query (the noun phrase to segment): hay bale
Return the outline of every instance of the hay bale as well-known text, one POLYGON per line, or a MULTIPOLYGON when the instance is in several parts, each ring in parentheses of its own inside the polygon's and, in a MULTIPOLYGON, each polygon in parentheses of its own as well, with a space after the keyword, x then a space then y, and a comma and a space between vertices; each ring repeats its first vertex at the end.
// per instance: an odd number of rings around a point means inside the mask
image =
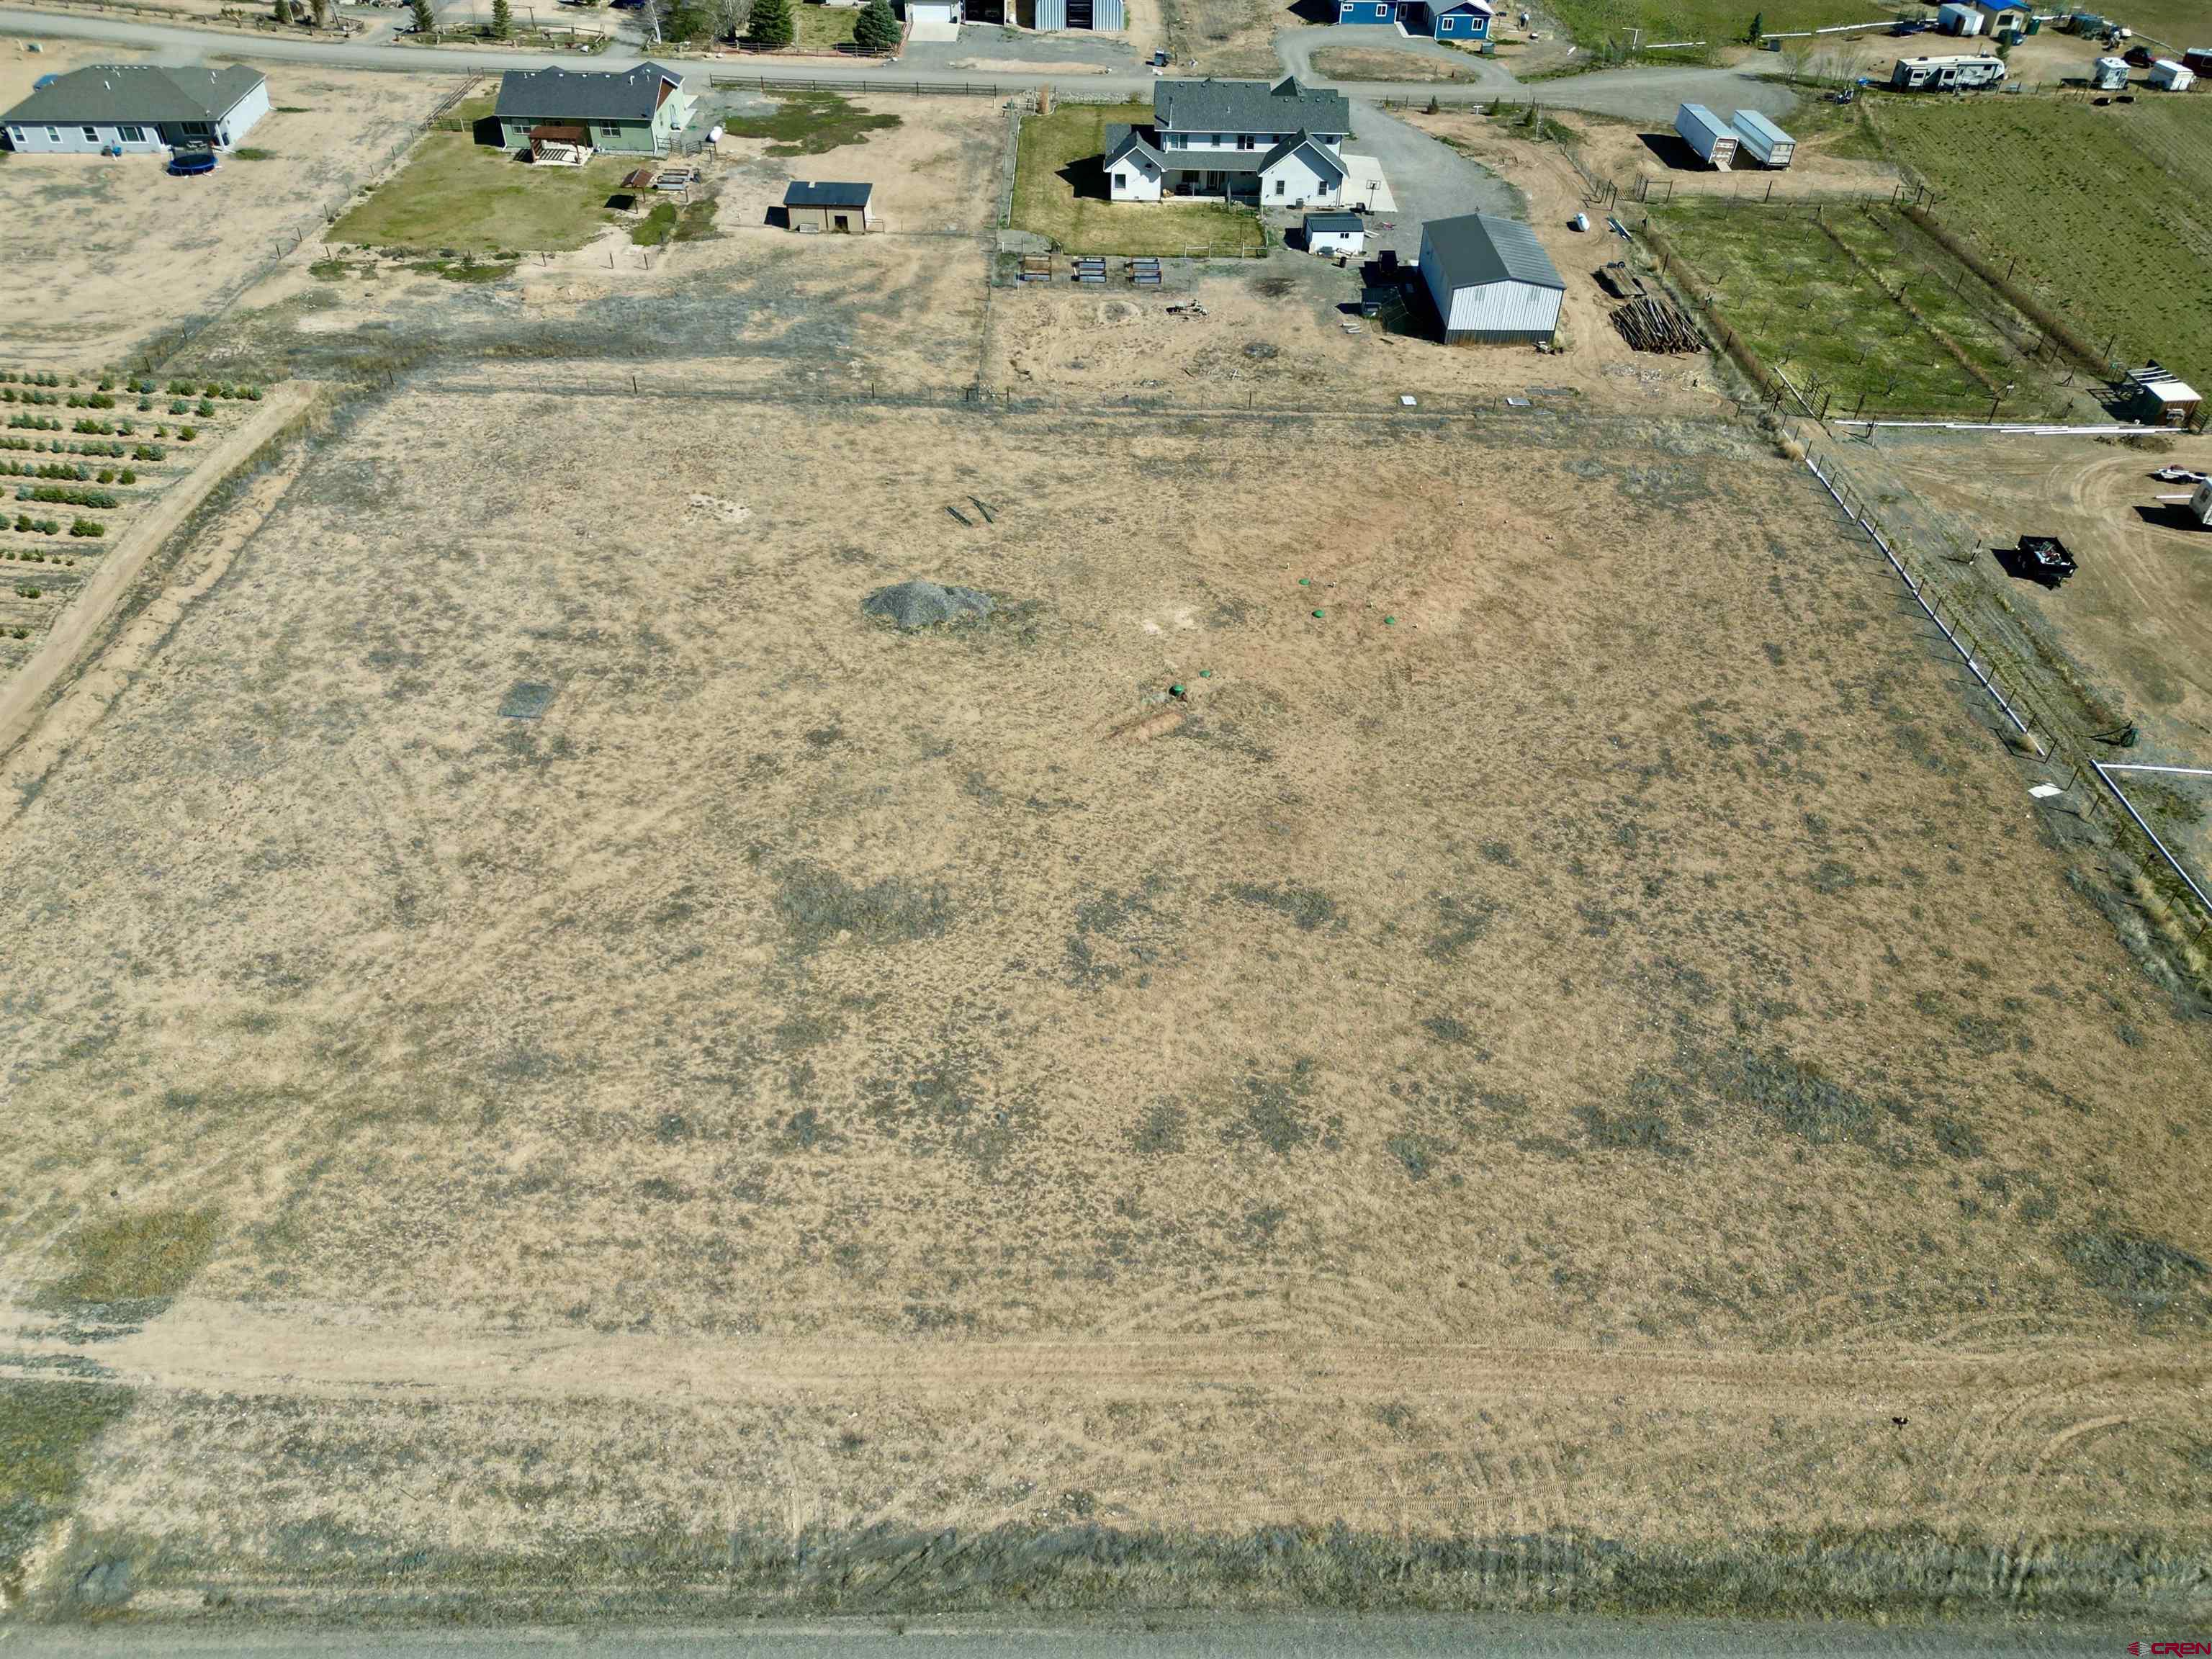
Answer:
POLYGON ((862 603, 863 614, 890 622, 903 630, 913 630, 988 616, 994 607, 988 594, 963 586, 949 586, 925 580, 913 580, 872 592, 862 603))

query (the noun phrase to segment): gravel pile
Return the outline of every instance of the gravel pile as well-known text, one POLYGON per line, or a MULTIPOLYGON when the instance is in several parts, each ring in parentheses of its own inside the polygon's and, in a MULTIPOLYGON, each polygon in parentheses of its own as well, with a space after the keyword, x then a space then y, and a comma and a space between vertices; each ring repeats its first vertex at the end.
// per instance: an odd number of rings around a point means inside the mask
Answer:
POLYGON ((946 586, 924 580, 915 580, 873 591, 861 604, 865 614, 890 621, 902 629, 916 629, 988 615, 994 607, 989 595, 969 588, 946 586))

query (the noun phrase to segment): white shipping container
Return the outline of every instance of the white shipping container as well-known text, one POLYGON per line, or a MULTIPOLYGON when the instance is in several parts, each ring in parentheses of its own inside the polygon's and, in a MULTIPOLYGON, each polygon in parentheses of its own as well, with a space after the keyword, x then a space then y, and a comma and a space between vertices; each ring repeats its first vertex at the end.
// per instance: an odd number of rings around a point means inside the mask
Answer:
POLYGON ((1794 137, 1757 111, 1740 110, 1732 119, 1743 151, 1763 167, 1778 169, 1788 167, 1794 155, 1794 137))
POLYGON ((1702 159, 1717 170, 1730 171, 1739 140, 1735 129, 1720 120, 1711 110, 1699 104, 1685 102, 1679 106, 1675 120, 1675 130, 1702 159))

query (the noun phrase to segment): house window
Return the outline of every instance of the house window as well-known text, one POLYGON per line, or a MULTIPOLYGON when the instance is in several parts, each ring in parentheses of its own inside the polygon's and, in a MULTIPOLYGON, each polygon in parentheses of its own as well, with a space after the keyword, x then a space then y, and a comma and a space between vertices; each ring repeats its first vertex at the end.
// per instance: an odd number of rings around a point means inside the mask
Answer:
POLYGON ((1285 180, 1279 179, 1274 182, 1274 193, 1278 198, 1285 195, 1286 184, 1285 180))
POLYGON ((59 132, 58 127, 49 125, 46 130, 48 141, 52 143, 59 143, 59 132))
POLYGON ((602 137, 617 137, 620 136, 620 128, 617 124, 602 123, 598 130, 602 137))
POLYGON ((144 141, 143 129, 138 125, 124 125, 118 127, 118 136, 120 142, 127 143, 139 143, 144 141))
POLYGON ((96 144, 100 142, 98 131, 96 127, 88 125, 81 128, 85 142, 96 144))
POLYGON ((1115 190, 1126 190, 1128 186, 1127 174, 1121 173, 1118 173, 1114 175, 1113 183, 1115 190))
POLYGON ((1237 141, 1237 148, 1241 150, 1249 151, 1255 149, 1256 144, 1256 138, 1255 135, 1248 134, 1239 134, 1237 141))

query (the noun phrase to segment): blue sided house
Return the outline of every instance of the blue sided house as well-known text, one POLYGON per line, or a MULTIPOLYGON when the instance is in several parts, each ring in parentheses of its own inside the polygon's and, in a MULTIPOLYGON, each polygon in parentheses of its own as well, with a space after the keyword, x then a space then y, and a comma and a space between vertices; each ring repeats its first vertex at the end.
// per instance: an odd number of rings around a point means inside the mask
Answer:
POLYGON ((1496 8, 1486 0, 1339 0, 1339 25, 1396 26, 1406 34, 1440 40, 1473 42, 1487 39, 1496 8))

